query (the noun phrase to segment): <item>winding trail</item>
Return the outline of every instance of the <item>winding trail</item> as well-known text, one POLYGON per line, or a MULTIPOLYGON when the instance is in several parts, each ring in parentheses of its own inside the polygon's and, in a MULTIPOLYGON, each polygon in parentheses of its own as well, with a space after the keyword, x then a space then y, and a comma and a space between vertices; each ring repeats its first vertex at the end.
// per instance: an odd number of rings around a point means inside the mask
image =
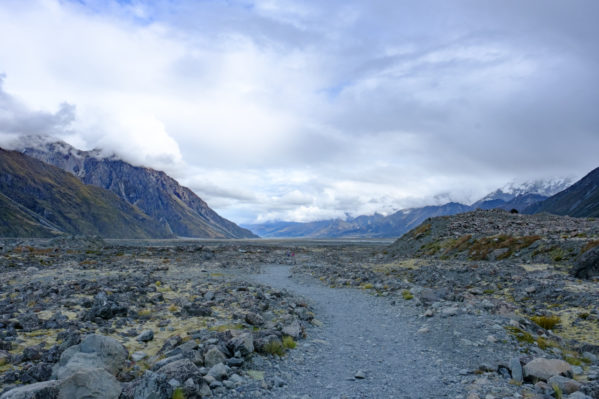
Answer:
MULTIPOLYGON (((289 351, 288 359, 275 367, 286 385, 273 391, 272 398, 455 398, 465 397, 465 388, 459 377, 461 369, 470 366, 471 360, 455 344, 455 338, 461 334, 450 329, 431 329, 430 333, 423 334, 418 331, 426 321, 421 318, 414 306, 400 304, 393 306, 388 299, 376 297, 358 289, 332 289, 311 278, 303 276, 290 276, 290 268, 286 266, 266 266, 261 274, 250 277, 255 281, 302 296, 314 307, 317 319, 323 323, 322 327, 309 329, 307 340, 300 341, 298 350, 289 351), (360 369, 367 378, 359 379, 353 378, 360 369)), ((459 322, 457 318, 452 318, 451 323, 459 322)))

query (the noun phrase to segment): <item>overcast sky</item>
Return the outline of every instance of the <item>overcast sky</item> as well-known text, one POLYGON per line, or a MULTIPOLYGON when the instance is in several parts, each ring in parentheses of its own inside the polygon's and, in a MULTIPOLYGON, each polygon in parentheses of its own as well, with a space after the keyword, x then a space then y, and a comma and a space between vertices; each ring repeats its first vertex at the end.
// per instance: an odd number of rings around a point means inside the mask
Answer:
POLYGON ((18 134, 52 134, 84 150, 98 147, 115 152, 132 163, 162 169, 196 192, 221 214, 239 223, 272 220, 310 220, 382 212, 452 200, 471 202, 509 181, 568 176, 579 178, 599 164, 599 3, 595 0, 402 1, 398 0, 188 0, 140 1, 80 0, 1 0, 0 5, 0 141, 18 134))

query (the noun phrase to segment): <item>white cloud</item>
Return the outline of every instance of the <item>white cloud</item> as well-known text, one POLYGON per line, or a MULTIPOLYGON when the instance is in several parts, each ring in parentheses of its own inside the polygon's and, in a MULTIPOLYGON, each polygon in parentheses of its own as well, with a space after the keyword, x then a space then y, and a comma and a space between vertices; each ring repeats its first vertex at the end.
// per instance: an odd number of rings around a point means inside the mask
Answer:
POLYGON ((0 73, 6 73, 0 106, 0 135, 48 131, 82 148, 105 147, 132 162, 163 169, 193 189, 219 212, 239 222, 275 219, 306 220, 397 209, 448 200, 471 201, 514 178, 580 175, 595 166, 599 117, 594 109, 599 100, 598 26, 589 16, 598 8, 594 2, 582 0, 567 4, 557 1, 486 3, 430 1, 253 1, 213 2, 8 0, 0 3, 0 73))

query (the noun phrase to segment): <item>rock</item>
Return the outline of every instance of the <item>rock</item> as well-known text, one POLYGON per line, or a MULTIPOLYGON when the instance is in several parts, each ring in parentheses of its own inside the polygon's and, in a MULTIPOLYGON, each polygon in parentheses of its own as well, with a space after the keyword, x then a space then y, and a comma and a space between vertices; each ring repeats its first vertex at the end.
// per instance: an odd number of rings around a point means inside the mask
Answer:
POLYGON ((578 375, 582 375, 584 373, 584 369, 582 367, 578 366, 572 366, 572 371, 574 376, 578 375))
POLYGON ((138 352, 134 352, 131 356, 131 358, 135 363, 144 359, 148 356, 145 352, 140 351, 136 351, 138 352))
POLYGON ((145 330, 140 334, 135 339, 141 342, 148 342, 154 339, 154 334, 153 330, 149 329, 145 330))
POLYGON ((161 368, 170 363, 183 359, 183 355, 182 354, 178 354, 178 355, 168 357, 161 360, 155 363, 152 368, 155 371, 161 368))
POLYGON ((510 360, 509 367, 511 371, 512 379, 517 382, 523 382, 523 370, 519 358, 513 358, 511 359, 510 360))
POLYGON ((573 393, 568 396, 568 399, 592 399, 592 398, 579 391, 574 393, 573 393))
POLYGON ((286 326, 282 329, 282 333, 285 335, 291 336, 292 338, 297 339, 301 337, 301 327, 298 321, 294 320, 292 323, 286 326))
POLYGON ((60 382, 60 386, 58 399, 70 399, 74 398, 97 399, 118 399, 121 392, 121 386, 114 376, 103 369, 88 369, 78 371, 60 382))
POLYGON ((450 307, 442 309, 441 314, 442 317, 447 317, 456 316, 458 313, 459 309, 456 307, 450 307))
POLYGON ((423 315, 426 317, 431 317, 435 314, 434 313, 433 309, 430 308, 426 310, 423 315))
POLYGON ((548 379, 548 384, 552 386, 557 385, 563 393, 568 394, 579 391, 581 387, 580 383, 572 379, 557 375, 556 375, 548 379))
POLYGON ((227 376, 227 370, 226 366, 222 363, 220 363, 215 365, 209 370, 208 375, 219 381, 225 379, 227 376))
POLYGON ((238 350, 243 357, 247 356, 254 351, 253 338, 251 334, 247 333, 243 333, 234 338, 229 341, 228 346, 232 353, 238 352, 238 350))
POLYGON ((55 399, 58 397, 60 381, 52 380, 54 381, 46 381, 18 387, 6 392, 0 396, 0 399, 55 399))
POLYGON ((550 378, 557 375, 572 376, 572 370, 570 365, 565 361, 557 359, 536 358, 524 365, 524 376, 529 379, 546 381, 550 378))
POLYGON ((173 388, 168 384, 167 379, 164 375, 161 375, 151 371, 146 371, 142 377, 142 378, 136 380, 126 386, 121 395, 121 399, 154 399, 171 398, 173 393, 173 388))
POLYGON ((245 316, 245 321, 249 324, 255 326, 260 326, 264 324, 264 320, 261 316, 257 314, 252 312, 248 312, 245 316))
POLYGON ((206 317, 212 315, 212 309, 199 303, 188 303, 183 305, 182 309, 184 313, 190 316, 202 317, 206 317))
POLYGON ((209 385, 204 383, 200 388, 199 393, 199 395, 203 398, 212 396, 212 393, 210 388, 209 385))
POLYGON ((73 346, 64 351, 60 358, 59 363, 55 366, 53 374, 60 379, 66 378, 78 370, 85 369, 103 368, 112 375, 116 375, 128 358, 128 352, 124 346, 113 338, 94 334, 86 336, 80 344, 73 346))
POLYGON ((366 377, 366 373, 364 371, 360 370, 359 370, 355 373, 354 378, 359 379, 365 379, 366 377))
POLYGON ((589 250, 582 254, 576 262, 571 272, 575 277, 588 279, 599 275, 599 246, 589 250))
POLYGON ((169 380, 173 378, 179 381, 184 381, 190 378, 199 378, 200 374, 199 370, 196 365, 187 359, 181 359, 168 364, 160 368, 157 373, 164 375, 169 380))
POLYGON ((222 363, 226 360, 226 356, 217 348, 215 347, 211 347, 204 355, 204 365, 209 368, 217 364, 222 363))
POLYGON ((273 381, 273 385, 276 387, 282 387, 286 385, 286 383, 283 379, 278 376, 274 376, 273 381))

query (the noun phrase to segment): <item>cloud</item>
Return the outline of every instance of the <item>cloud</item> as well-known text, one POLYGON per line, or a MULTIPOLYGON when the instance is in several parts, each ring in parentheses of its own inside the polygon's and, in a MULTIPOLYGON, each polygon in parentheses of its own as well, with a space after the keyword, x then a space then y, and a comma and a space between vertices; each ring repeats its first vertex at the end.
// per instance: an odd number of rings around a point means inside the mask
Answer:
POLYGON ((49 132, 85 149, 101 146, 136 164, 163 169, 192 188, 222 214, 240 222, 274 219, 306 220, 397 209, 448 200, 472 201, 511 180, 572 175, 579 177, 596 166, 599 115, 594 109, 599 100, 599 27, 593 19, 599 8, 593 0, 558 1, 548 0, 489 2, 425 0, 418 2, 400 0, 348 1, 241 0, 227 1, 105 1, 11 0, 0 3, 0 72, 7 74, 0 102, 0 126, 4 132, 49 132))

